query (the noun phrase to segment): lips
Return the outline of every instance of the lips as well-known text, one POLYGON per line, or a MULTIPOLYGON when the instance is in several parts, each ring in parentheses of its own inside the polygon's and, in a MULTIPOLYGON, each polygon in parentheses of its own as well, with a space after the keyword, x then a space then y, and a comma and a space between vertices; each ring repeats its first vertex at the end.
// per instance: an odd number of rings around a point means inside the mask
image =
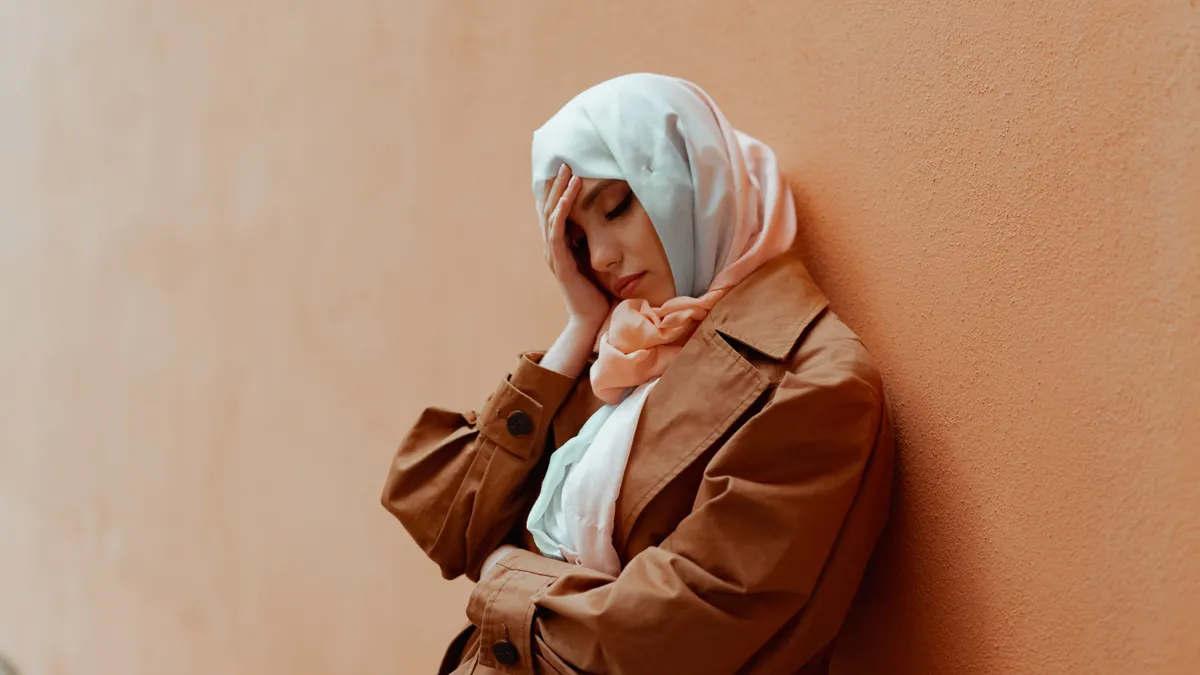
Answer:
POLYGON ((629 275, 619 278, 614 285, 614 294, 623 297, 645 274, 645 272, 629 275))

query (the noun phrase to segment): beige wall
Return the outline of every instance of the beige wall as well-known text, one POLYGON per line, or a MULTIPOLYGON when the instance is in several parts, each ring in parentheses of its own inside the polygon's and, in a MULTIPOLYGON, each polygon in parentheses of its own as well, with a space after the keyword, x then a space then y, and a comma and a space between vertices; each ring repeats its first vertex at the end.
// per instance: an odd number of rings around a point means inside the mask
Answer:
POLYGON ((564 316, 542 261, 527 182, 529 132, 584 86, 632 69, 675 73, 704 85, 738 126, 776 147, 803 207, 801 250, 835 305, 883 363, 903 442, 895 515, 836 664, 840 673, 1191 673, 1200 662, 1200 470, 1198 308, 1200 304, 1200 8, 1191 2, 764 2, 578 3, 263 1, 251 3, 11 0, 0 7, 0 647, 31 675, 430 672, 445 641, 463 620, 469 581, 445 582, 376 502, 391 451, 422 405, 476 406, 524 349, 547 345, 564 316))

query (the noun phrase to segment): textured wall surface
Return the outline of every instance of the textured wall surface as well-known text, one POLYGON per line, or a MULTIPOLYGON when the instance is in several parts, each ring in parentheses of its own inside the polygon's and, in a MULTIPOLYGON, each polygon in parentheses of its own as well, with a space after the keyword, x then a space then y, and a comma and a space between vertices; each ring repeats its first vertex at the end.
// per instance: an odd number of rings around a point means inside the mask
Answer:
POLYGON ((0 4, 0 646, 28 675, 431 672, 445 642, 463 620, 469 581, 445 582, 376 501, 393 447, 423 405, 476 407, 524 349, 545 347, 561 327, 563 309, 543 263, 527 183, 530 132, 580 89, 623 71, 678 73, 706 87, 737 126, 775 146, 802 207, 802 254, 842 315, 883 364, 903 444, 894 515, 836 658, 837 673, 1194 673, 1200 661, 1200 427, 1200 156, 1200 11, 1195 0, 991 3, 917 1, 505 3, 483 2, 12 0, 0 4))

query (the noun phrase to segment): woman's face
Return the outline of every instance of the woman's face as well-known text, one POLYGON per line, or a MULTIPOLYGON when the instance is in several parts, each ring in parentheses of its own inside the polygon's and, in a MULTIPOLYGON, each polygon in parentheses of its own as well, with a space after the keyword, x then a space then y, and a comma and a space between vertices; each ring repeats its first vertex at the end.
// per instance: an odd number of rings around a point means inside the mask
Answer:
POLYGON ((671 269, 661 242, 648 215, 625 181, 614 179, 581 178, 582 185, 568 215, 565 236, 583 270, 589 272, 595 282, 618 299, 644 299, 657 308, 676 295, 671 269))

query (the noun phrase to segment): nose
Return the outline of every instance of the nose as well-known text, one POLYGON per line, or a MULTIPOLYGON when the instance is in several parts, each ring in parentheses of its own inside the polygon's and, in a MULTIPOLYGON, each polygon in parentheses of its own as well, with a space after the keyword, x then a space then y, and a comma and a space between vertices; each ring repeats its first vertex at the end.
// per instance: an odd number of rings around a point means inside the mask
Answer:
POLYGON ((598 241, 589 241, 590 263, 593 269, 599 272, 605 272, 621 261, 621 253, 618 245, 614 242, 599 240, 602 238, 594 238, 598 241))

